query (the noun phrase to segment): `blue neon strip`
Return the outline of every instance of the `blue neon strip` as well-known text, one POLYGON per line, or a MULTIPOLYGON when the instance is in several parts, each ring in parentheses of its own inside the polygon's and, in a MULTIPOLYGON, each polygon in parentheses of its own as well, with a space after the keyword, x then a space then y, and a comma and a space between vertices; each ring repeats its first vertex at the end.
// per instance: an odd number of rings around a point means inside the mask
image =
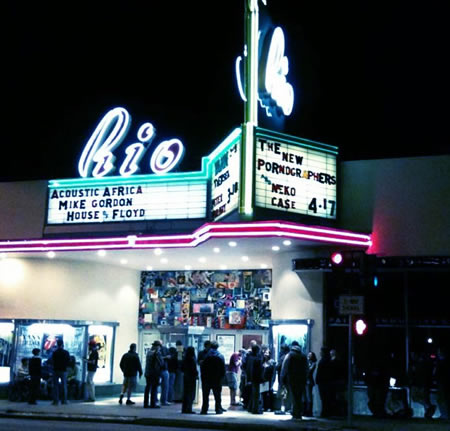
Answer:
POLYGON ((70 179, 48 180, 48 186, 51 190, 53 188, 70 187, 93 187, 119 185, 146 184, 150 183, 173 182, 200 181, 207 181, 211 176, 214 160, 219 157, 240 139, 242 133, 241 128, 235 128, 207 157, 203 157, 201 163, 201 171, 195 172, 177 172, 164 175, 149 174, 145 175, 136 175, 128 177, 119 176, 115 176, 99 178, 82 178, 70 179))

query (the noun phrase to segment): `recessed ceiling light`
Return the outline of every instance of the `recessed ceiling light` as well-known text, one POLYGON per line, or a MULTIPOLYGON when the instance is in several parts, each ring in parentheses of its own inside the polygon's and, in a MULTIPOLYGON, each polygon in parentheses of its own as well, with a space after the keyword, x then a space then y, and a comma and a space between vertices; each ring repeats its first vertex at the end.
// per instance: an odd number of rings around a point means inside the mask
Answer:
POLYGON ((150 271, 154 268, 152 266, 148 266, 147 265, 146 270, 150 271))
POLYGON ((289 246, 293 243, 289 240, 284 240, 283 243, 283 245, 288 246, 289 246))
POLYGON ((267 264, 263 263, 261 263, 260 266, 262 269, 265 269, 269 266, 267 264))
POLYGON ((122 259, 121 258, 120 263, 124 265, 128 263, 128 260, 126 259, 122 259))
POLYGON ((161 258, 160 262, 164 264, 168 263, 168 259, 166 258, 161 258))
POLYGON ((272 250, 275 251, 279 251, 280 249, 280 247, 275 245, 276 246, 272 246, 272 250))
POLYGON ((97 254, 99 257, 103 257, 106 256, 106 251, 104 250, 98 250, 97 254))
POLYGON ((160 248, 156 248, 155 250, 154 248, 154 254, 156 255, 160 255, 162 254, 162 250, 160 248))
POLYGON ((220 248, 218 247, 214 247, 213 249, 214 253, 220 253, 220 248))
POLYGON ((231 247, 235 247, 237 246, 237 242, 233 241, 231 241, 227 244, 231 247))
POLYGON ((247 256, 242 256, 241 259, 243 261, 248 261, 249 259, 249 257, 247 256))
POLYGON ((223 264, 221 266, 220 264, 220 269, 224 270, 227 269, 227 265, 223 264))
POLYGON ((186 265, 184 266, 185 270, 190 270, 192 268, 191 265, 186 265))
POLYGON ((54 251, 50 251, 47 253, 47 257, 51 259, 53 259, 56 255, 54 251))
POLYGON ((206 262, 206 258, 205 257, 201 257, 197 260, 202 263, 206 262))

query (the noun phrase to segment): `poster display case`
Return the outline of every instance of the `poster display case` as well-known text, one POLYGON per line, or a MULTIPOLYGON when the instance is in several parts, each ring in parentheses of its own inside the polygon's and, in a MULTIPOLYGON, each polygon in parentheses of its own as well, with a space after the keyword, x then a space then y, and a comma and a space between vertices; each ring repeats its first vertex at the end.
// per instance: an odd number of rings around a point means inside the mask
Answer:
MULTIPOLYGON (((299 344, 304 354, 306 355, 310 349, 311 339, 311 329, 314 323, 313 319, 308 319, 306 320, 273 320, 270 322, 269 343, 272 348, 272 357, 278 362, 280 359, 280 349, 283 344, 290 346, 293 341, 297 341, 299 344)), ((275 381, 274 390, 276 391, 278 387, 278 381, 275 381)))
POLYGON ((13 321, 0 321, 0 384, 3 383, 9 382, 10 378, 10 370, 12 353, 13 347, 14 325, 13 321))
POLYGON ((225 364, 229 364, 229 361, 232 354, 236 351, 235 346, 235 336, 233 335, 229 335, 217 334, 216 337, 216 341, 218 342, 220 351, 223 355, 225 360, 225 364))
POLYGON ((14 379, 15 374, 23 358, 31 358, 33 349, 38 347, 42 360, 43 378, 49 377, 52 372, 52 365, 51 358, 52 354, 57 347, 57 340, 62 339, 66 350, 74 360, 76 372, 76 379, 81 382, 85 381, 86 365, 86 360, 88 356, 88 345, 89 341, 95 341, 99 348, 99 355, 98 370, 95 376, 95 383, 106 383, 112 381, 112 363, 114 355, 115 329, 117 322, 65 321, 48 320, 16 319, 8 322, 0 322, 0 383, 7 383, 14 379))
POLYGON ((98 347, 98 353, 99 357, 98 364, 98 368, 94 376, 94 383, 103 383, 111 381, 112 373, 112 362, 114 350, 114 327, 109 325, 88 325, 88 338, 89 342, 95 342, 98 347))

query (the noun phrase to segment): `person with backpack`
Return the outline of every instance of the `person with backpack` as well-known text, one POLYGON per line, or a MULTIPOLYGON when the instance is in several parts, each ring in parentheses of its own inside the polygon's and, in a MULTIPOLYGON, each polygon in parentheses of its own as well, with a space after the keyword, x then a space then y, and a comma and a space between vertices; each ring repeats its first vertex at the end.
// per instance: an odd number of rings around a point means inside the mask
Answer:
POLYGON ((157 401, 158 386, 164 364, 164 360, 161 353, 162 344, 159 340, 155 340, 152 345, 146 356, 145 376, 146 380, 146 384, 144 392, 144 408, 161 408, 157 401), (150 395, 150 406, 149 403, 149 393, 150 395))

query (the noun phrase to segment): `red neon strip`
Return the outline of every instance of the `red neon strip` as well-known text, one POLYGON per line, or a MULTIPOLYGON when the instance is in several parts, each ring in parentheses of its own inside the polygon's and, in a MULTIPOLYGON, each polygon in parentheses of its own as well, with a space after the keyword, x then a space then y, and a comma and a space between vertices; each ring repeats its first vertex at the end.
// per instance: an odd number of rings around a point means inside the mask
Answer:
POLYGON ((0 252, 25 252, 57 250, 64 251, 110 249, 122 249, 168 247, 194 247, 212 238, 247 238, 270 237, 282 237, 312 241, 328 242, 332 244, 340 243, 364 247, 369 247, 372 243, 370 235, 335 229, 297 224, 290 222, 270 221, 268 222, 231 223, 208 223, 195 230, 192 234, 176 235, 132 237, 100 238, 68 239, 58 239, 7 241, 0 241, 0 252))

